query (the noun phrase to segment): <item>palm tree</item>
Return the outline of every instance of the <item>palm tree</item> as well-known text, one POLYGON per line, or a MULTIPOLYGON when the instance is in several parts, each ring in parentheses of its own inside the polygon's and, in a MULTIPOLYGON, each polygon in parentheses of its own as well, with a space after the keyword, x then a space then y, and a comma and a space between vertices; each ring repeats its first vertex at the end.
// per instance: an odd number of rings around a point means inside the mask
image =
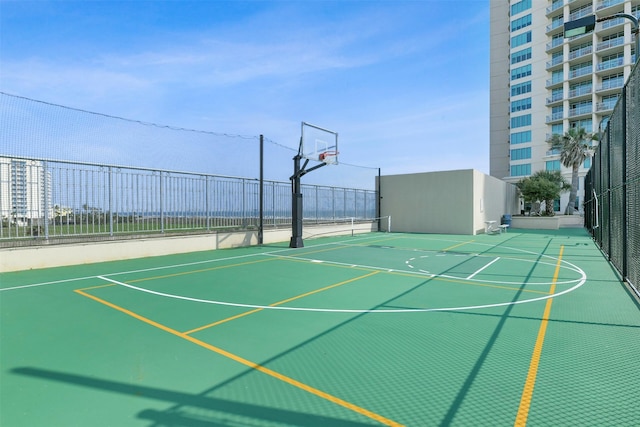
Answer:
POLYGON ((563 135, 553 134, 547 142, 551 145, 551 149, 560 150, 560 160, 562 165, 572 170, 571 181, 571 187, 569 201, 565 210, 565 215, 570 215, 574 213, 574 208, 577 196, 578 182, 579 177, 578 173, 580 165, 589 157, 593 156, 593 150, 591 141, 597 140, 597 134, 587 132, 583 127, 578 128, 572 128, 563 135))

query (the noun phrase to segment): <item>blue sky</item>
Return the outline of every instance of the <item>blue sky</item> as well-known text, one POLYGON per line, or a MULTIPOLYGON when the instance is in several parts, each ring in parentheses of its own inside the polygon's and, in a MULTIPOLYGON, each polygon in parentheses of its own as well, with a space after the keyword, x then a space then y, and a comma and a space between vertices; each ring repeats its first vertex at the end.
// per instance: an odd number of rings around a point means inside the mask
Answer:
POLYGON ((337 131, 340 136, 340 161, 352 164, 382 168, 382 174, 391 174, 472 168, 489 173, 489 1, 390 0, 386 1, 343 0, 337 1, 58 1, 0 0, 0 90, 5 93, 136 120, 222 133, 265 136, 277 143, 297 148, 301 120, 337 131))

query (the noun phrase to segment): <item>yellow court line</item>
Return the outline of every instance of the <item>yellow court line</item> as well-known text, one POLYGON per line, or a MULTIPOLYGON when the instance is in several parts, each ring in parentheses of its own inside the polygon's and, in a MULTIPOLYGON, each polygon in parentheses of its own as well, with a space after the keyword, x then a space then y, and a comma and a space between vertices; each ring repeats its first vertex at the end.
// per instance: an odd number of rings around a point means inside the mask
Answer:
POLYGON ((445 248, 440 251, 445 252, 461 246, 471 243, 472 243, 476 240, 472 240, 464 242, 445 248))
POLYGON ((208 268, 175 273, 165 275, 148 277, 129 281, 129 283, 135 283, 144 281, 160 279, 180 276, 185 275, 205 272, 218 270, 222 269, 248 265, 253 264, 271 261, 275 260, 277 258, 267 258, 269 259, 264 259, 233 264, 213 267, 208 268))
MULTIPOLYGON (((307 296, 333 288, 378 274, 381 271, 376 271, 338 283, 330 285, 326 287, 312 291, 293 297, 268 305, 272 307, 278 306, 307 296)), ((184 332, 184 334, 191 334, 206 329, 252 314, 264 310, 263 308, 260 308, 252 310, 220 320, 210 324, 206 325, 184 332)))
POLYGON ((291 385, 309 393, 379 422, 385 426, 400 427, 403 425, 380 415, 339 398, 284 375, 234 354, 161 324, 115 304, 109 302, 78 289, 75 292, 116 310, 135 318, 141 321, 192 343, 221 355, 241 364, 291 385))
POLYGON ((110 283, 106 284, 98 285, 95 286, 83 288, 81 290, 85 291, 97 289, 109 287, 116 286, 114 283, 110 283))
MULTIPOLYGON (((550 312, 553 299, 549 298, 546 303, 536 341, 534 347, 527 376, 524 387, 522 392, 521 399, 514 425, 516 427, 522 427, 526 426, 527 421, 535 384, 536 380, 537 372, 540 360, 550 312)), ((555 292, 556 283, 558 279, 564 249, 564 245, 561 245, 560 250, 552 283, 549 293, 552 294, 555 292)))
POLYGON ((375 240, 371 241, 367 241, 360 243, 356 243, 352 245, 354 246, 365 246, 382 242, 386 242, 390 240, 396 240, 400 238, 399 236, 396 236, 392 237, 388 237, 375 240))

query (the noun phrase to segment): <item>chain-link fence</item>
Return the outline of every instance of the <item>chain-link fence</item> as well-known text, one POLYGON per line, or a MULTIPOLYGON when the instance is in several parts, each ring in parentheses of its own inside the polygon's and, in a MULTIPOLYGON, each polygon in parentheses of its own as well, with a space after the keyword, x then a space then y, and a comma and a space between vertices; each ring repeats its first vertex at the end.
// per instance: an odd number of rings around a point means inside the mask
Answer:
MULTIPOLYGON (((292 186, 288 179, 293 171, 293 158, 297 152, 299 124, 292 125, 291 147, 260 135, 245 135, 189 129, 144 122, 52 104, 0 92, 0 244, 4 246, 48 243, 110 238, 130 238, 168 233, 197 233, 221 230, 263 230, 269 227, 283 227, 292 225, 292 186)), ((304 201, 303 221, 308 224, 349 220, 374 221, 378 207, 375 181, 380 169, 342 163, 315 171, 302 186, 304 201)))
POLYGON ((636 66, 629 77, 622 94, 601 136, 599 147, 594 157, 591 169, 585 179, 585 224, 590 230, 595 240, 609 257, 611 262, 640 296, 640 67, 636 66))

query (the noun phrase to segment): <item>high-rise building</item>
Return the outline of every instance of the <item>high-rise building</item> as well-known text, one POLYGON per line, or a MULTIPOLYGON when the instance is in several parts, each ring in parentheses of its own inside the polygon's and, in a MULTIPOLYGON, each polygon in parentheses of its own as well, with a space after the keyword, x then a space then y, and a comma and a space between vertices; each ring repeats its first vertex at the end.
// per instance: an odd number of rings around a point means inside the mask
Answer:
POLYGON ((46 172, 41 161, 0 157, 0 220, 21 224, 31 223, 45 218, 45 212, 49 212, 49 220, 52 216, 51 211, 51 174, 46 172))
MULTIPOLYGON (((559 153, 551 150, 547 141, 553 133, 563 135, 570 128, 582 127, 589 132, 596 132, 605 126, 636 60, 634 26, 632 20, 622 17, 598 22, 593 32, 569 38, 564 38, 564 23, 591 15, 602 18, 621 13, 640 17, 640 0, 491 0, 490 47, 490 174, 513 183, 540 170, 560 170, 570 182, 571 170, 561 166, 559 153)), ((580 178, 576 207, 582 212, 583 188, 583 177, 591 166, 588 158, 579 170, 580 178)), ((556 202, 555 211, 564 210, 568 200, 568 194, 564 194, 561 200, 556 202)))

